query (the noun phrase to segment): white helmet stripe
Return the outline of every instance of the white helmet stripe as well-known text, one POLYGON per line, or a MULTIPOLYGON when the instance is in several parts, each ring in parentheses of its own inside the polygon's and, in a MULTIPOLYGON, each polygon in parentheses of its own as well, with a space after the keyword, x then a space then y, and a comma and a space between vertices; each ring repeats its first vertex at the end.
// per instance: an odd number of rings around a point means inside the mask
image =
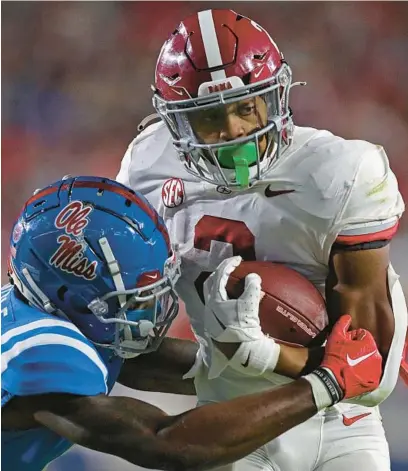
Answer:
MULTIPOLYGON (((114 284, 117 291, 125 291, 125 288, 118 263, 114 256, 113 252, 108 241, 106 237, 102 237, 104 238, 99 239, 99 244, 106 260, 108 265, 109 270, 113 279, 114 284)), ((118 295, 119 303, 122 308, 126 303, 126 295, 118 295)))
MULTIPOLYGON (((212 10, 198 12, 198 18, 208 65, 209 68, 216 67, 223 64, 220 50, 212 14, 212 10)), ((224 70, 218 70, 220 71, 211 72, 211 76, 212 80, 217 80, 226 79, 226 75, 224 70)))

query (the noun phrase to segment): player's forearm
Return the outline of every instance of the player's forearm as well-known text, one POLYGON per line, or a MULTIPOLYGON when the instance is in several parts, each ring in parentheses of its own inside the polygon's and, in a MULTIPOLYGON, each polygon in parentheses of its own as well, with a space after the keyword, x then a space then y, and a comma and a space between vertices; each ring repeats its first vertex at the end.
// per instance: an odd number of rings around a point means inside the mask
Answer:
POLYGON ((301 376, 309 373, 319 366, 323 358, 324 352, 324 347, 307 348, 303 347, 294 347, 282 344, 281 343, 279 358, 275 370, 276 373, 293 378, 297 378, 301 376))
POLYGON ((35 416, 36 420, 70 441, 92 449, 118 456, 134 464, 148 468, 176 471, 209 469, 240 459, 286 431, 313 416, 316 412, 310 384, 302 379, 291 384, 266 392, 238 398, 228 402, 206 405, 177 416, 168 416, 154 406, 126 397, 110 397, 86 398, 74 401, 75 406, 65 406, 57 410, 37 412, 35 416))
MULTIPOLYGON (((259 375, 267 378, 271 373, 275 373, 296 379, 301 376, 309 373, 319 366, 323 358, 324 352, 324 347, 307 348, 299 346, 299 347, 289 345, 276 341, 280 346, 279 356, 276 365, 273 369, 266 369, 263 373, 259 372, 259 375)), ((229 360, 236 354, 241 344, 237 343, 222 343, 213 340, 213 342, 217 347, 226 357, 229 360)), ((245 368, 240 370, 244 376, 246 373, 245 368)))
POLYGON ((198 344, 189 340, 185 340, 172 338, 165 338, 157 352, 150 353, 147 355, 141 355, 134 359, 125 361, 118 379, 119 383, 136 390, 150 391, 188 395, 195 395, 195 387, 192 379, 183 379, 183 375, 189 371, 194 363, 198 348, 198 344))
POLYGON ((310 384, 302 379, 290 384, 266 392, 238 398, 232 401, 205 406, 189 411, 181 417, 175 417, 172 424, 159 431, 159 435, 174 446, 186 450, 186 469, 199 470, 218 466, 235 461, 249 454, 261 446, 277 437, 286 431, 312 417, 316 412, 310 384))

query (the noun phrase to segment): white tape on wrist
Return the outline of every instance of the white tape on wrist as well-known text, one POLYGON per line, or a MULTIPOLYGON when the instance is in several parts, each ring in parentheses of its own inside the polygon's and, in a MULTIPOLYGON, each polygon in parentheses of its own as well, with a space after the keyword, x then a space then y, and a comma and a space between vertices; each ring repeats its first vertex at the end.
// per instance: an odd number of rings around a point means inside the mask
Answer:
POLYGON ((342 400, 344 396, 344 392, 341 388, 333 372, 328 367, 318 367, 311 373, 303 377, 311 384, 315 402, 318 410, 319 411, 329 406, 336 404, 342 400), (319 381, 317 383, 315 379, 319 381))
POLYGON ((326 408, 326 407, 330 407, 333 403, 332 397, 329 393, 326 386, 324 384, 319 378, 319 377, 312 373, 311 373, 303 377, 305 379, 311 384, 314 399, 318 412, 326 408))
POLYGON ((240 346, 234 355, 229 361, 215 346, 209 374, 209 379, 213 379, 219 376, 228 365, 235 370, 247 376, 262 376, 274 371, 280 355, 280 345, 276 343, 273 339, 265 336, 257 340, 242 342, 240 346))

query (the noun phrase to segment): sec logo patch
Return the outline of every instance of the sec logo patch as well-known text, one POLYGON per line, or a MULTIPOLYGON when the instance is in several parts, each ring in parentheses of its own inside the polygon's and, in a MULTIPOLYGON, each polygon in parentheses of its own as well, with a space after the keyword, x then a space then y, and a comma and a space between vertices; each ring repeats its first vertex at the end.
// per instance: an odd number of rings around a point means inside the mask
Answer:
POLYGON ((178 178, 171 178, 164 183, 162 189, 162 197, 163 203, 166 207, 171 208, 177 207, 183 203, 185 197, 184 184, 182 180, 178 178))

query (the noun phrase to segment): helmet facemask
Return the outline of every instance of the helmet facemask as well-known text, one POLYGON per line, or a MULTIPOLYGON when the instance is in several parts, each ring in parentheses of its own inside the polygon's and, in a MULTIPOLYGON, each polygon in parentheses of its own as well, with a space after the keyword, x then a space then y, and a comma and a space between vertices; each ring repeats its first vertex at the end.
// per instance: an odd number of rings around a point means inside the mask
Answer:
POLYGON ((157 93, 153 99, 154 106, 172 134, 174 143, 187 170, 192 174, 210 183, 237 189, 244 189, 261 180, 290 144, 292 132, 292 121, 288 103, 292 77, 291 68, 283 61, 281 66, 273 77, 254 84, 245 85, 239 77, 228 78, 230 88, 216 92, 217 86, 204 83, 200 87, 198 97, 180 101, 165 101, 157 93), (228 117, 231 113, 241 119, 246 130, 234 139, 222 132, 228 117))
MULTIPOLYGON (((105 294, 101 298, 96 298, 88 304, 88 308, 97 318, 102 323, 115 326, 114 340, 111 344, 99 344, 104 347, 113 349, 117 355, 123 358, 132 358, 139 354, 153 351, 157 349, 167 332, 172 322, 178 313, 179 304, 175 289, 175 285, 180 276, 180 261, 174 252, 166 263, 162 277, 156 281, 131 289, 118 289, 105 294)), ((115 282, 117 289, 119 283, 115 282)))

